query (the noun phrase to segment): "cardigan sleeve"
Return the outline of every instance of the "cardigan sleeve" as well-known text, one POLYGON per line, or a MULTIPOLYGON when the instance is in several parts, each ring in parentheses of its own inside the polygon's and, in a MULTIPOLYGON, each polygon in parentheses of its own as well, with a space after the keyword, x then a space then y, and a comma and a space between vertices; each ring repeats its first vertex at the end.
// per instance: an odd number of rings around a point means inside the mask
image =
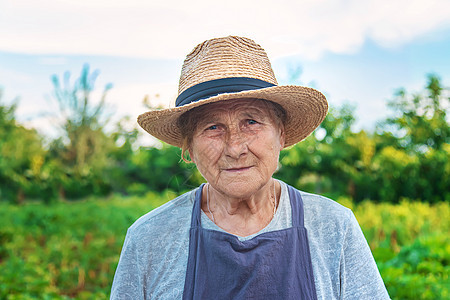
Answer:
POLYGON ((351 211, 350 216, 345 233, 340 262, 340 299, 390 299, 368 244, 356 219, 351 211))
POLYGON ((112 285, 110 299, 112 300, 144 299, 143 284, 143 275, 140 271, 138 253, 136 245, 129 230, 128 230, 124 243, 112 285))

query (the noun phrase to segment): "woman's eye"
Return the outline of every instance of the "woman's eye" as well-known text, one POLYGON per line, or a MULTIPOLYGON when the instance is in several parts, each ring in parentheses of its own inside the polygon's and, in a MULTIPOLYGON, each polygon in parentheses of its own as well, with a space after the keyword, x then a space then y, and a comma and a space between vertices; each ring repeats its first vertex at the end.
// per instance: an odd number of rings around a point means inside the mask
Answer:
POLYGON ((219 127, 216 125, 212 125, 208 127, 207 126, 206 130, 215 130, 219 127))

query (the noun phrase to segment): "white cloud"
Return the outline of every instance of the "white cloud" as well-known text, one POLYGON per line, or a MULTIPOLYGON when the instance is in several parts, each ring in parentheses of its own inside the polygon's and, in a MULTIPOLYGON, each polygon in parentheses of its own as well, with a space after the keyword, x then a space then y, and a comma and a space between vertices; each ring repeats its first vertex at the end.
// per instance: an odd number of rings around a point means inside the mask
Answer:
POLYGON ((398 46, 433 31, 450 25, 450 1, 446 0, 318 0, 244 1, 240 0, 216 1, 195 0, 189 1, 174 0, 158 1, 134 0, 121 1, 91 0, 43 0, 39 1, 13 0, 0 3, 0 50, 29 53, 93 54, 131 56, 136 57, 182 58, 198 43, 208 38, 233 34, 248 36, 254 39, 264 47, 272 58, 292 54, 298 54, 311 59, 318 58, 325 52, 347 53, 354 52, 369 38, 386 47, 398 46))

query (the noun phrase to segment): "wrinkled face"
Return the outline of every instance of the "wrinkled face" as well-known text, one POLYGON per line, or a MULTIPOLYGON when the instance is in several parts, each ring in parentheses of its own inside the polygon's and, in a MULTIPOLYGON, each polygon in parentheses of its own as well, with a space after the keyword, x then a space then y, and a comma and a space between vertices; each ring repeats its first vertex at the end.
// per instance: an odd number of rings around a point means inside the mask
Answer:
POLYGON ((267 184, 275 171, 277 167, 280 152, 284 145, 284 130, 278 126, 271 114, 271 110, 263 103, 257 100, 233 100, 218 102, 210 105, 207 112, 203 115, 196 128, 189 151, 191 158, 204 178, 209 182, 214 189, 229 197, 238 198, 245 198, 254 194, 267 184))

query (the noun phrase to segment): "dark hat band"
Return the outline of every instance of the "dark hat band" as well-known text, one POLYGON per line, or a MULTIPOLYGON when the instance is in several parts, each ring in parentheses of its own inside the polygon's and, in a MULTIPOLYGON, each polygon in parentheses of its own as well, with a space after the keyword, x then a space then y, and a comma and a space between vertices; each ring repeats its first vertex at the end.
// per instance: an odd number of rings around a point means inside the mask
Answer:
POLYGON ((274 86, 276 85, 259 79, 243 77, 233 77, 231 78, 225 78, 217 79, 200 83, 193 86, 189 88, 184 91, 177 97, 176 102, 176 107, 182 106, 187 104, 212 97, 224 93, 234 93, 249 90, 253 90, 265 88, 274 86))

